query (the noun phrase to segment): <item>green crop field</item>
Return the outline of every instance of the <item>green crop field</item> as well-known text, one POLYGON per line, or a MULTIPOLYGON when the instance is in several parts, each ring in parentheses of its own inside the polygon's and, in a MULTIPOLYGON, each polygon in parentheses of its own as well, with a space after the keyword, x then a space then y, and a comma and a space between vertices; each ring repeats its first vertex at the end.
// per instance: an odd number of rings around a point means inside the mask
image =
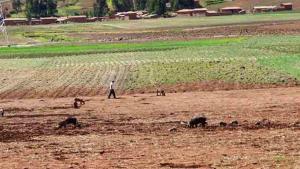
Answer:
POLYGON ((80 46, 72 45, 58 45, 31 47, 22 47, 0 48, 0 72, 1 76, 0 93, 1 98, 16 97, 23 98, 45 96, 52 97, 103 94, 106 90, 110 80, 115 79, 118 91, 133 91, 147 88, 150 89, 158 85, 171 85, 181 83, 198 83, 210 81, 220 81, 225 83, 244 84, 275 84, 298 83, 300 80, 300 36, 289 36, 282 35, 278 36, 270 36, 218 39, 186 41, 159 41, 153 42, 124 44, 120 43, 116 44, 100 44, 80 46))

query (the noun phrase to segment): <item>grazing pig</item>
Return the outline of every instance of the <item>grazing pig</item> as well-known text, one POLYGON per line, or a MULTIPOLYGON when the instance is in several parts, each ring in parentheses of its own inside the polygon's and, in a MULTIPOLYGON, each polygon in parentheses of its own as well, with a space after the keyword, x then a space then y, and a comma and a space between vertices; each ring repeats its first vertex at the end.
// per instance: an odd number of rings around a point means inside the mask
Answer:
POLYGON ((73 103, 74 107, 74 108, 78 109, 78 108, 82 107, 80 106, 85 104, 85 101, 84 100, 79 98, 75 98, 74 101, 74 105, 73 103))
POLYGON ((226 127, 227 125, 227 123, 225 122, 221 122, 219 123, 220 127, 226 127))
POLYGON ((238 121, 233 121, 228 125, 232 127, 237 127, 238 125, 238 121))
POLYGON ((81 126, 78 122, 77 118, 73 117, 68 117, 67 119, 59 123, 59 127, 57 128, 62 128, 63 126, 65 129, 68 124, 72 124, 76 127, 81 127, 81 126))
POLYGON ((81 104, 75 101, 73 104, 75 109, 79 109, 81 105, 79 105, 81 104))
POLYGON ((272 124, 270 120, 266 119, 262 119, 262 120, 257 122, 256 125, 256 126, 265 127, 271 126, 271 124, 272 124))
POLYGON ((188 123, 188 127, 191 128, 198 127, 198 126, 200 123, 202 127, 205 127, 207 123, 206 121, 207 119, 206 117, 202 117, 196 116, 197 117, 193 117, 188 123))
POLYGON ((157 89, 157 96, 166 96, 165 91, 162 89, 157 89))
POLYGON ((85 103, 85 101, 84 100, 79 98, 75 98, 74 101, 77 102, 78 102, 82 105, 86 104, 85 103))

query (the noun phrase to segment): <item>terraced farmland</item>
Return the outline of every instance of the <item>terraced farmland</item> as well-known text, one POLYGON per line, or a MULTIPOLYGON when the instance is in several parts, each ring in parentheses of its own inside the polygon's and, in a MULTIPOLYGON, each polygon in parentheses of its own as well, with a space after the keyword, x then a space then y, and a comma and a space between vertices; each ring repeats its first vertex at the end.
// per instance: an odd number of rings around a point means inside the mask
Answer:
POLYGON ((43 46, 32 48, 1 48, 0 61, 1 77, 0 94, 1 98, 25 98, 48 97, 60 97, 81 95, 88 96, 104 94, 110 81, 115 79, 118 92, 152 92, 159 85, 171 87, 172 91, 206 89, 200 84, 209 83, 216 89, 226 89, 226 84, 233 84, 236 88, 259 87, 271 85, 297 85, 300 79, 299 71, 300 53, 298 46, 300 45, 300 36, 273 36, 242 38, 214 39, 210 40, 199 40, 184 42, 156 42, 136 44, 112 44, 101 49, 102 45, 80 46, 43 46), (173 90, 172 85, 184 85, 173 90), (110 53, 107 49, 112 49, 110 53), (188 86, 193 83, 193 87, 188 86))

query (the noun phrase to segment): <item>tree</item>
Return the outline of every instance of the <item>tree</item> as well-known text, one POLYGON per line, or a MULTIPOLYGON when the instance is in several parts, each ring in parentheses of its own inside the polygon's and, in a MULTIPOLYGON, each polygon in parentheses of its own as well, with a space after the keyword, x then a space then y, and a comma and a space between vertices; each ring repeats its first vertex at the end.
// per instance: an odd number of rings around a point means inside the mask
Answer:
POLYGON ((160 15, 164 14, 166 11, 166 4, 165 0, 148 0, 147 7, 147 8, 150 13, 154 13, 160 15))
POLYGON ((36 16, 37 18, 42 17, 47 17, 48 15, 48 0, 39 0, 38 7, 39 8, 37 14, 36 12, 36 16))
POLYGON ((37 18, 44 17, 55 16, 55 15, 57 12, 57 4, 56 0, 27 0, 26 3, 26 18, 27 16, 28 20, 31 20, 32 17, 37 18))
POLYGON ((147 0, 136 0, 132 2, 135 4, 135 10, 145 10, 147 6, 147 0))
POLYGON ((37 18, 41 17, 40 16, 40 1, 38 0, 33 0, 32 9, 31 8, 32 17, 37 18))
POLYGON ((196 5, 194 0, 171 0, 171 6, 172 10, 187 9, 192 9, 194 8, 199 6, 200 5, 196 6, 196 5))
POLYGON ((55 16, 58 11, 57 10, 57 1, 55 0, 48 0, 47 3, 47 16, 55 16))
POLYGON ((19 13, 22 9, 21 10, 22 4, 21 0, 13 0, 12 3, 13 9, 17 12, 15 13, 19 13))
POLYGON ((29 22, 30 21, 31 21, 32 16, 33 4, 33 0, 26 0, 26 16, 29 22))
POLYGON ((107 0, 96 0, 96 2, 94 4, 94 16, 99 17, 104 16, 106 15, 108 11, 108 7, 106 1, 107 0))

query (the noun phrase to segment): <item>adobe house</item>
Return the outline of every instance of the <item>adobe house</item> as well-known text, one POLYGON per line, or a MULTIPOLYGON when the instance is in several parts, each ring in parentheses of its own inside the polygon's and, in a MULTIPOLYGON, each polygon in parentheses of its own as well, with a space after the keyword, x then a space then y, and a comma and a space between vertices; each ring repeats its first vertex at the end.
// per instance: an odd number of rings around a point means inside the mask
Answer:
POLYGON ((45 18, 40 18, 41 22, 41 24, 53 24, 57 22, 57 18, 55 17, 43 17, 45 18))
POLYGON ((205 15, 208 16, 220 16, 220 13, 216 11, 206 11, 205 15))
POLYGON ((125 20, 125 16, 126 17, 124 12, 120 12, 115 15, 117 19, 121 20, 125 20))
POLYGON ((196 8, 194 9, 193 10, 193 15, 205 15, 205 14, 207 10, 207 8, 196 8))
POLYGON ((244 10, 240 7, 225 7, 220 9, 219 8, 219 12, 223 15, 228 15, 237 14, 241 14, 244 10))
POLYGON ((293 3, 281 3, 280 6, 281 7, 285 9, 286 10, 293 10, 293 3))
POLYGON ((12 1, 8 0, 0 0, 1 5, 2 7, 2 9, 4 16, 5 19, 6 17, 9 13, 13 11, 12 1))
MULTIPOLYGON (((138 19, 137 14, 136 12, 127 12, 127 16, 129 20, 134 20, 138 19)), ((125 16, 126 16, 126 15, 125 14, 125 16)))
POLYGON ((28 22, 26 18, 9 18, 4 20, 6 26, 22 25, 28 25, 28 22))
POLYGON ((96 17, 90 17, 92 18, 87 18, 87 22, 96 22, 98 18, 96 17))
POLYGON ((41 20, 39 19, 32 19, 29 24, 34 25, 40 25, 41 24, 41 20))
POLYGON ((175 12, 180 16, 193 16, 193 11, 194 13, 193 9, 182 9, 175 12))
POLYGON ((253 12, 255 13, 268 12, 276 11, 276 8, 278 7, 274 6, 256 6, 253 8, 253 12))
POLYGON ((66 21, 79 23, 83 23, 87 22, 87 17, 84 15, 80 15, 82 16, 70 16, 66 19, 68 20, 66 21))
POLYGON ((205 14, 207 10, 207 8, 196 8, 194 9, 183 9, 176 11, 177 15, 182 16, 190 16, 201 15, 205 15, 205 14))
POLYGON ((115 15, 116 17, 117 18, 123 20, 125 19, 130 20, 134 20, 139 19, 138 14, 137 12, 129 11, 125 12, 119 12, 115 15))

